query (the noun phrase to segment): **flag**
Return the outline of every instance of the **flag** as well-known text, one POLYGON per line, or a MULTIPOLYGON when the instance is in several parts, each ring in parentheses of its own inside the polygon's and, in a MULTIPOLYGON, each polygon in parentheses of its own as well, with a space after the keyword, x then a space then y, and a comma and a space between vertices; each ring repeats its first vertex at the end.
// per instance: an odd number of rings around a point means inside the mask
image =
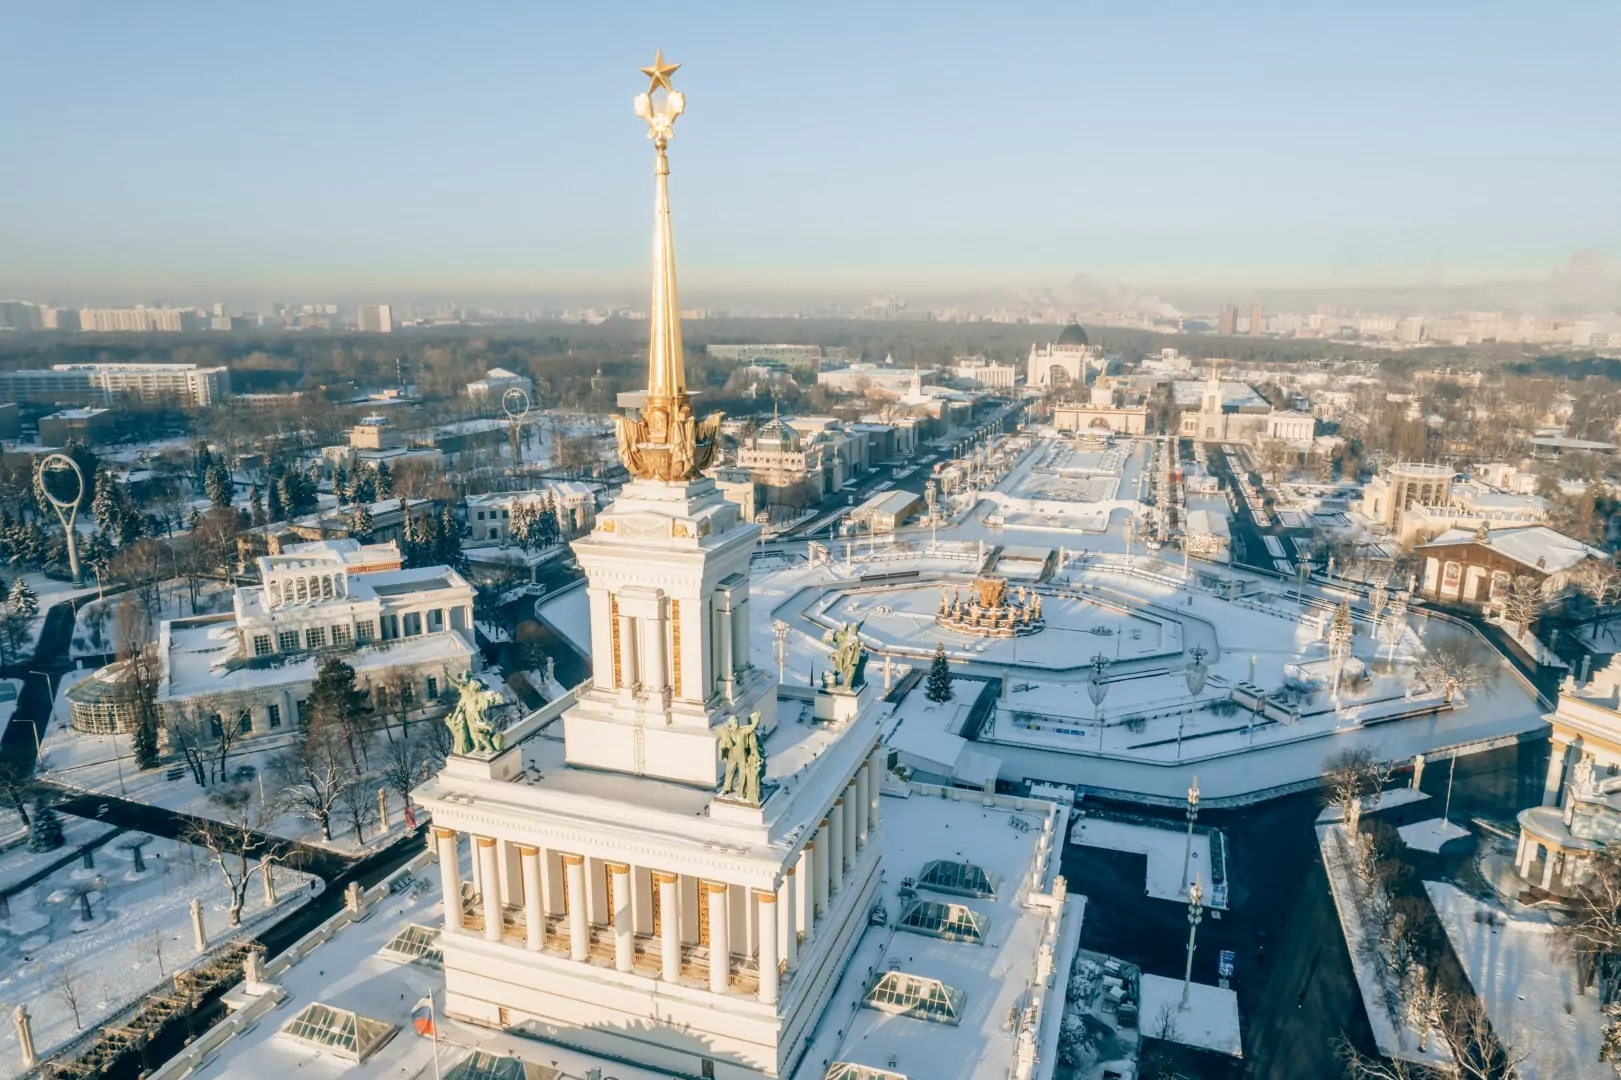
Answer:
POLYGON ((430 995, 419 1000, 413 1007, 411 1015, 412 1025, 415 1031, 420 1035, 427 1037, 436 1037, 433 1002, 430 995))

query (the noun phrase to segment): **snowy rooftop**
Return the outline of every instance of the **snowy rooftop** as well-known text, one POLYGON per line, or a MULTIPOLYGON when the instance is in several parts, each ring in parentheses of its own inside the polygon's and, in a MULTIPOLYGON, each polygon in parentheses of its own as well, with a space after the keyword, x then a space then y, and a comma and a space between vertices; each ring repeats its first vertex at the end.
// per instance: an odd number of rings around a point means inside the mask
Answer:
POLYGON ((1420 549, 1478 542, 1486 544, 1504 556, 1528 567, 1552 574, 1568 570, 1587 558, 1608 558, 1602 552, 1545 526, 1536 525, 1490 531, 1484 541, 1476 541, 1475 530, 1456 528, 1447 530, 1427 544, 1419 545, 1420 549))
MULTIPOLYGON (((1001 1078, 1013 1074, 1015 1041, 1003 1028, 1008 1011, 1022 1004, 1030 988, 1049 908, 1025 905, 1026 889, 1037 856, 1042 816, 966 799, 960 801, 913 793, 910 798, 883 798, 885 878, 878 898, 889 914, 889 926, 868 928, 832 997, 796 1076, 803 1080, 820 1080, 829 1063, 848 1062, 897 1073, 916 1080, 957 1080, 1001 1078), (918 878, 933 860, 965 861, 989 872, 997 883, 995 897, 980 898, 918 888, 915 900, 966 907, 986 919, 983 944, 932 937, 898 928, 909 906, 899 895, 904 880, 918 878), (941 983, 960 993, 955 1024, 884 1011, 863 1004, 875 982, 892 971, 941 983)), ((1068 971, 1069 954, 1054 958, 1056 971, 1068 971)), ((1072 952, 1079 926, 1069 926, 1067 949, 1072 952)))
MULTIPOLYGON (((160 695, 162 700, 182 699, 203 694, 225 694, 313 680, 325 653, 300 654, 290 662, 274 663, 272 658, 237 663, 237 639, 233 620, 225 620, 185 626, 164 622, 162 649, 166 677, 160 695)), ((451 676, 465 671, 474 652, 457 632, 447 631, 419 635, 365 647, 343 654, 343 659, 361 675, 404 665, 444 664, 451 676)))

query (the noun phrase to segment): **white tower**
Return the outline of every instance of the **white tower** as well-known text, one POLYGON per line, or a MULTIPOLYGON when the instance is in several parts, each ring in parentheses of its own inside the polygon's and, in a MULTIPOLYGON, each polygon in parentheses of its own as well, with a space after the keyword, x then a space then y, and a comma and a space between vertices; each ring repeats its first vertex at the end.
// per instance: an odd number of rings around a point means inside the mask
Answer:
POLYGON ((573 1046, 665 1073, 731 1080, 767 1080, 793 1072, 859 941, 879 886, 881 760, 878 711, 861 679, 790 698, 795 713, 779 725, 776 682, 750 663, 748 563, 758 533, 701 473, 718 446, 719 417, 695 420, 685 382, 669 214, 666 147, 684 103, 660 54, 646 73, 652 84, 636 103, 656 146, 654 278, 647 392, 634 396, 639 415, 617 418, 619 452, 634 478, 574 548, 588 582, 593 679, 560 714, 545 708, 508 731, 510 746, 452 758, 415 797, 431 811, 446 911, 442 950, 447 1015, 573 1046), (471 882, 462 882, 463 852, 471 855, 471 882))

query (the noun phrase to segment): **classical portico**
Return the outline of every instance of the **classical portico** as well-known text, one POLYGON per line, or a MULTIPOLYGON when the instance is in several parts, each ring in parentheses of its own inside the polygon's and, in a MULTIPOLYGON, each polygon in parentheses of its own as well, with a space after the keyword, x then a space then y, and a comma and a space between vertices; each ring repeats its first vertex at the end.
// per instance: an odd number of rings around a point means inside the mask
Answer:
POLYGON ((749 558, 759 534, 699 471, 713 451, 718 418, 696 419, 685 387, 668 209, 666 145, 684 104, 661 57, 646 72, 653 85, 636 103, 656 146, 654 279, 648 389, 619 427, 620 454, 634 478, 573 548, 589 584, 593 677, 555 718, 544 710, 513 731, 506 751, 455 757, 416 796, 432 812, 446 912, 442 948, 448 1016, 523 1032, 671 1074, 753 1080, 792 1072, 867 923, 879 882, 881 778, 886 767, 874 692, 861 684, 780 698, 773 677, 749 663, 749 558))

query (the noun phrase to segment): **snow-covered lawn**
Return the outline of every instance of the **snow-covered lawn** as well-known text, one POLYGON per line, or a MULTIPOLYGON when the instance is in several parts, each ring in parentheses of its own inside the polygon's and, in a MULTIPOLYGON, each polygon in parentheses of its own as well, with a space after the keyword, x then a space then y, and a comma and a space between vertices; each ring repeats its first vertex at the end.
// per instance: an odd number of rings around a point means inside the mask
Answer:
POLYGON ((1196 982, 1190 985, 1187 1009, 1181 1007, 1183 984, 1181 980, 1143 974, 1140 981, 1141 1001, 1139 1021, 1143 1035, 1210 1050, 1235 1057, 1243 1057, 1236 992, 1196 982))
POLYGON ((1420 1037, 1396 1005, 1398 989, 1390 985, 1389 966, 1383 946, 1367 916, 1363 889, 1346 864, 1350 854, 1342 824, 1318 825, 1321 857, 1338 913, 1345 940, 1377 1048, 1383 1056, 1439 1067, 1452 1059, 1442 1039, 1428 1038, 1425 1050, 1419 1051, 1420 1037))
MULTIPOLYGON (((57 580, 40 573, 27 573, 20 576, 35 593, 38 603, 38 615, 30 621, 26 637, 21 644, 19 652, 28 657, 32 656, 47 613, 54 604, 80 596, 93 595, 98 591, 90 574, 91 584, 86 588, 75 589, 70 582, 57 580)), ((8 593, 15 579, 5 581, 8 593)))
POLYGON ((1604 1019, 1594 995, 1577 993, 1577 975, 1573 960, 1561 952, 1558 925, 1534 914, 1510 915, 1497 905, 1480 902, 1448 883, 1424 882, 1425 886, 1450 942, 1498 1035, 1525 1057, 1518 1072, 1526 1080, 1615 1080, 1615 1068, 1598 1060, 1604 1019))
MULTIPOLYGON (((65 867, 10 901, 10 920, 0 921, 0 1000, 8 1016, 13 1005, 26 1003, 33 1019, 33 1033, 40 1056, 116 1013, 171 974, 197 961, 189 904, 196 897, 204 904, 204 924, 211 948, 236 935, 256 930, 307 902, 313 877, 284 868, 274 871, 278 900, 272 911, 257 876, 249 885, 242 926, 233 932, 228 926, 229 892, 203 849, 157 837, 143 848, 144 871, 134 870, 133 854, 120 837, 96 851, 94 868, 65 867), (75 984, 81 1025, 77 1027, 62 987, 64 979, 75 984), (77 893, 89 889, 92 921, 83 922, 77 893)), ((10 1064, 19 1059, 14 1025, 0 1024, 0 1059, 10 1064)))
POLYGON ((0 853, 0 890, 8 889, 43 869, 52 863, 71 855, 77 849, 113 831, 115 826, 66 814, 59 814, 58 819, 62 827, 64 842, 62 846, 51 851, 36 853, 28 851, 25 837, 17 845, 0 853))
MULTIPOLYGON (((85 603, 79 608, 72 639, 71 653, 74 657, 112 653, 117 648, 117 606, 126 601, 135 602, 131 594, 125 593, 85 603)), ((165 620, 225 612, 231 609, 234 587, 225 582, 207 581, 200 584, 197 607, 193 610, 185 582, 176 580, 163 583, 161 590, 161 610, 157 619, 165 620)))
POLYGON ((1462 826, 1442 819, 1436 818, 1400 827, 1397 831, 1402 840, 1410 847, 1420 850, 1438 853, 1446 843, 1469 835, 1469 830, 1462 826))
POLYGON ((1072 827, 1069 840, 1075 844, 1146 854, 1147 858, 1146 891, 1149 896, 1161 899, 1187 901, 1186 886, 1199 877, 1202 881, 1207 906, 1226 908, 1226 903, 1212 904, 1212 880, 1210 866, 1210 834, 1196 831, 1192 838, 1191 856, 1187 859, 1187 881, 1183 881, 1184 854, 1187 848, 1186 829, 1163 829, 1145 825, 1081 816, 1072 827))
MULTIPOLYGON (((65 686, 58 694, 57 713, 43 743, 40 770, 45 779, 68 788, 119 797, 201 817, 219 819, 222 815, 211 799, 221 785, 197 786, 188 768, 170 780, 170 771, 182 764, 178 758, 146 773, 135 770, 132 736, 80 733, 66 723, 65 686)), ((364 842, 358 841, 340 806, 334 808, 331 840, 324 840, 314 820, 287 812, 279 816, 270 831, 283 838, 314 844, 345 855, 364 854, 390 844, 405 831, 404 807, 397 793, 387 792, 389 828, 382 831, 375 819, 363 830, 364 842)), ((233 775, 244 766, 252 767, 255 777, 245 783, 255 804, 262 796, 274 802, 278 794, 274 774, 269 775, 275 757, 289 748, 291 736, 267 736, 250 740, 229 755, 227 769, 233 775)), ((369 745, 372 768, 381 767, 388 739, 378 731, 369 745)), ((373 776, 364 781, 372 793, 371 807, 376 808, 376 792, 383 782, 373 776)))

